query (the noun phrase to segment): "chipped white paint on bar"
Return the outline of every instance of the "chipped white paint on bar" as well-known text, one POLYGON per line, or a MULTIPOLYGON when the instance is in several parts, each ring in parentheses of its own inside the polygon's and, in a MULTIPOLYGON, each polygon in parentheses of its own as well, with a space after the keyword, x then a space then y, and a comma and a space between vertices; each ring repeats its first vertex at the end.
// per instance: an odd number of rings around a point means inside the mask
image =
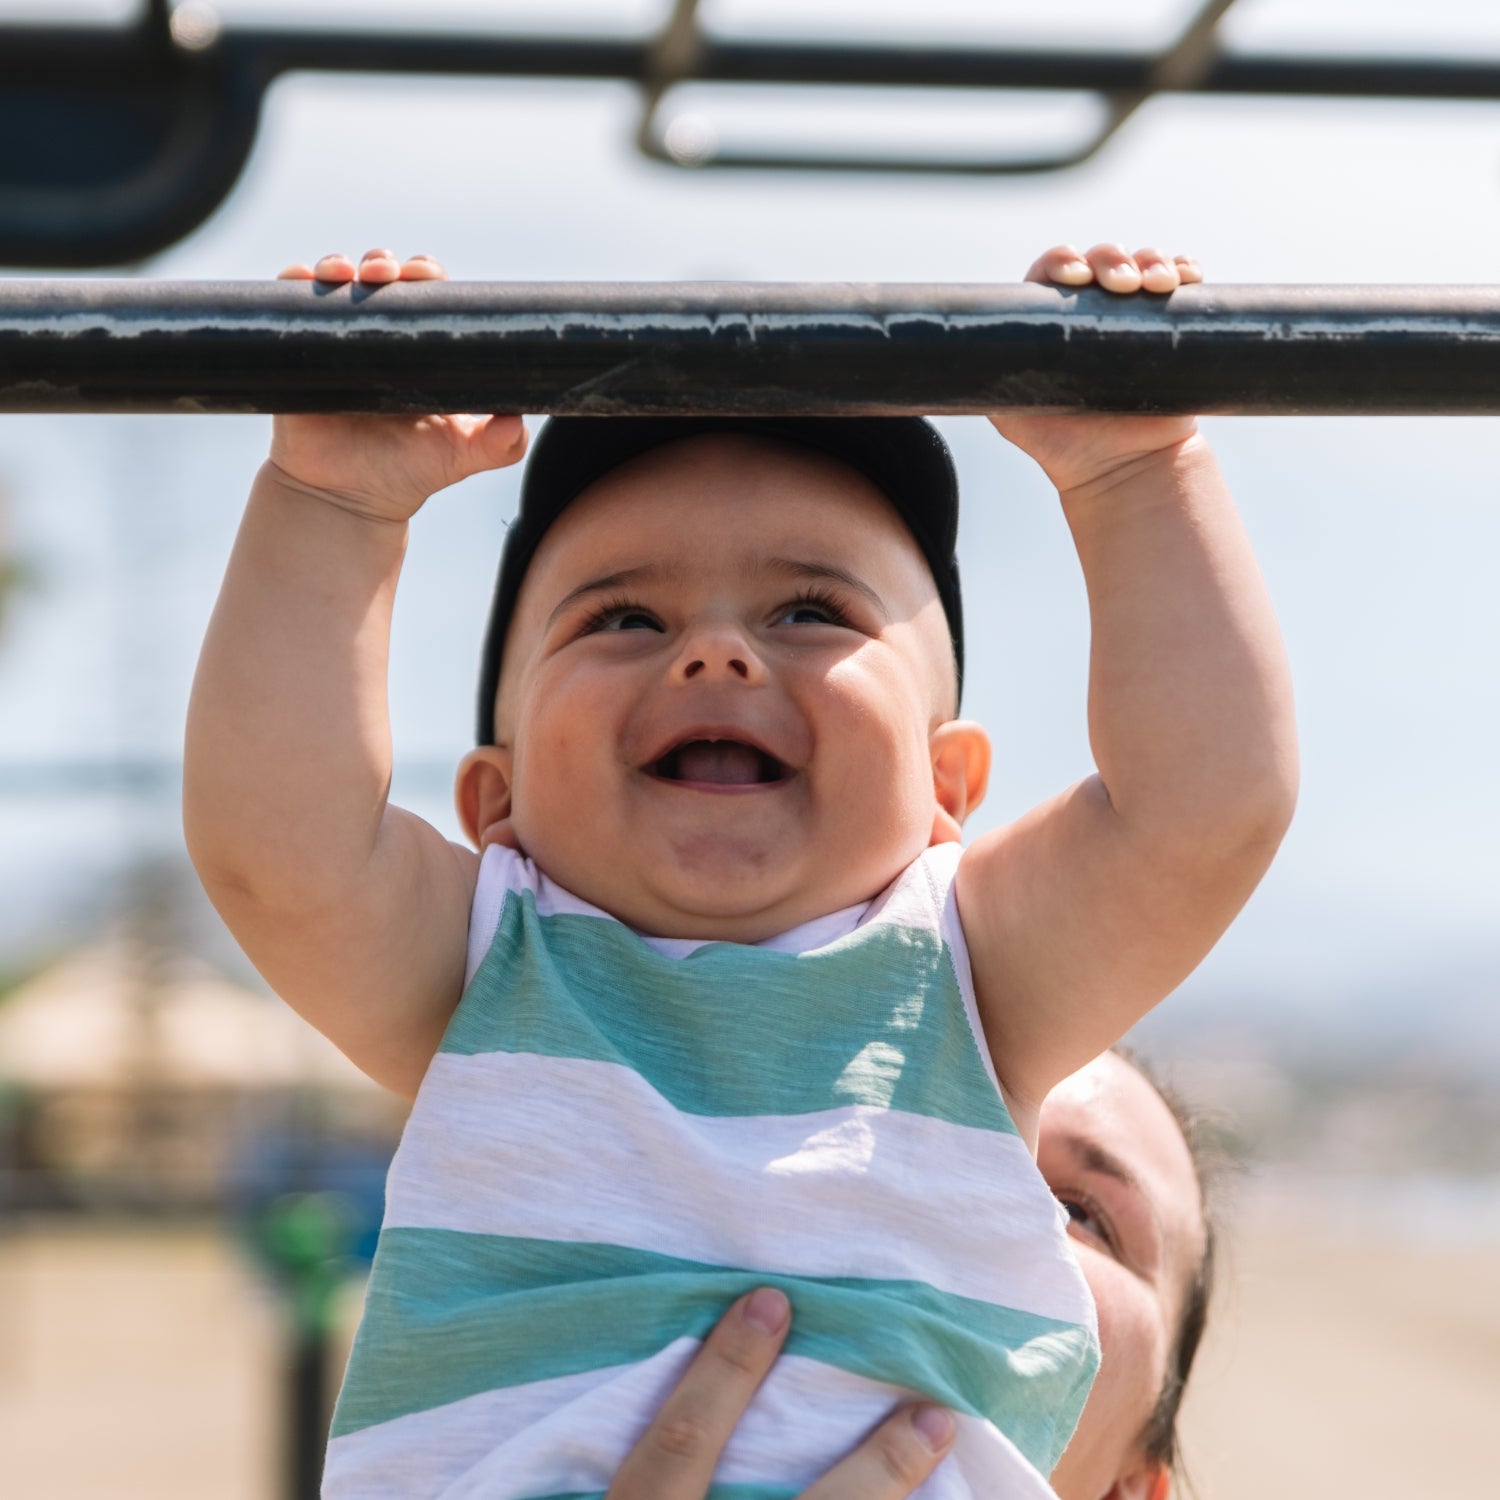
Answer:
POLYGON ((145 300, 141 283, 11 283, 28 292, 18 309, 0 282, 0 336, 101 336, 122 340, 242 335, 339 341, 376 335, 399 342, 436 338, 495 340, 595 335, 605 339, 761 337, 823 336, 837 330, 889 338, 898 326, 933 328, 961 337, 1020 330, 1127 340, 1162 335, 1177 344, 1188 338, 1342 342, 1401 335, 1455 342, 1500 342, 1500 288, 1206 287, 1097 309, 1076 295, 1040 288, 951 286, 934 290, 898 285, 793 289, 773 284, 719 284, 683 293, 667 286, 444 283, 438 290, 442 310, 424 309, 428 288, 388 287, 357 302, 346 293, 324 293, 330 304, 311 314, 296 307, 311 294, 270 283, 183 283, 145 300), (613 303, 610 307, 569 305, 582 300, 613 303), (222 305, 250 300, 248 308, 222 305))

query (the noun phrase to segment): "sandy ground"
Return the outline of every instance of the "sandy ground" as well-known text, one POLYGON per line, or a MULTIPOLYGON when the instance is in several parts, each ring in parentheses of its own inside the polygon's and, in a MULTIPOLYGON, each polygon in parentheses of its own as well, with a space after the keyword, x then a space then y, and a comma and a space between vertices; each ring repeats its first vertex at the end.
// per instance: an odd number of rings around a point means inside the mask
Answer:
MULTIPOLYGON (((1492 1493, 1500 1414, 1500 1248, 1405 1249, 1302 1229, 1248 1224, 1238 1230, 1230 1281, 1187 1414, 1186 1449, 1198 1500, 1320 1500, 1357 1494, 1364 1500, 1492 1493)), ((236 1248, 211 1231, 116 1229, 104 1232, 50 1227, 13 1230, 0 1240, 0 1491, 10 1500, 277 1500, 275 1379, 279 1332, 276 1308, 236 1248)))
POLYGON ((1225 1284, 1184 1411, 1185 1466, 1202 1500, 1343 1500, 1412 1500, 1416 1496, 1480 1496, 1500 1493, 1495 1476, 1500 1449, 1500 1243, 1417 1249, 1377 1237, 1259 1225, 1238 1226, 1226 1269, 1225 1284))

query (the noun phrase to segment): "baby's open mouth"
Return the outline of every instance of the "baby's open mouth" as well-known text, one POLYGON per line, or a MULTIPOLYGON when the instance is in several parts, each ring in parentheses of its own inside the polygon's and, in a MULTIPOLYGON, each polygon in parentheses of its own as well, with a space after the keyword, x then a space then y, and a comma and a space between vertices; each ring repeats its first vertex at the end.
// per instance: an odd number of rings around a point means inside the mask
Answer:
POLYGON ((727 740, 691 740, 675 747, 649 768, 653 775, 665 780, 730 785, 743 785, 779 782, 785 778, 785 768, 775 758, 749 744, 727 740))

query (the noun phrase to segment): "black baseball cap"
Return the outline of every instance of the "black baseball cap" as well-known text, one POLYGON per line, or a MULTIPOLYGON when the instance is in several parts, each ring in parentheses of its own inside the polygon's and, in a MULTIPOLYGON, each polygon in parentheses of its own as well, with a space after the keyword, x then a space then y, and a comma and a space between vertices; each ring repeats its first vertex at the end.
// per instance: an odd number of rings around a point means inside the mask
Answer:
POLYGON ((671 442, 709 433, 745 434, 790 442, 832 456, 863 474, 889 499, 916 540, 932 572, 948 623, 960 692, 964 665, 962 611, 957 558, 958 486, 952 459, 943 437, 931 423, 918 417, 824 417, 774 418, 562 416, 549 419, 532 442, 522 482, 518 513, 504 540, 482 658, 478 703, 478 744, 494 743, 493 718, 507 632, 527 568, 545 533, 572 501, 599 478, 635 457, 671 442))

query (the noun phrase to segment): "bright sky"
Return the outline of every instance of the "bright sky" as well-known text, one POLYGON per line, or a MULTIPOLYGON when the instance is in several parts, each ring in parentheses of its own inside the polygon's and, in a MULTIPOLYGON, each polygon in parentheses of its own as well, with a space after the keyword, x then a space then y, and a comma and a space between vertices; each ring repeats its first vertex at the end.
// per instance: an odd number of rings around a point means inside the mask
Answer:
MULTIPOLYGON (((258 148, 236 193, 201 232, 144 269, 158 277, 255 277, 332 248, 432 250, 464 279, 1011 280, 1050 242, 1112 238, 1194 251, 1217 282, 1493 282, 1500 235, 1500 105, 1164 99, 1147 106, 1095 162, 1063 176, 1005 180, 693 173, 643 162, 630 145, 638 101, 629 86, 545 82, 293 77, 268 97, 258 148)), ((1304 802, 1282 857, 1243 919, 1187 988, 1206 1009, 1237 1005, 1288 1025, 1355 1026, 1394 1007, 1412 1018, 1466 1014, 1474 1051, 1500 1058, 1500 794, 1492 766, 1499 738, 1500 419, 1220 419, 1209 424, 1276 597, 1298 681, 1305 752, 1304 802)), ((267 439, 261 419, 0 418, 0 483, 9 494, 9 540, 44 576, 0 643, 0 761, 123 747, 175 753, 192 661, 247 483, 267 439)), ((1055 502, 1037 473, 978 420, 944 422, 959 459, 967 505, 962 542, 973 666, 965 709, 994 730, 1000 751, 995 790, 974 831, 1015 815, 1088 769, 1082 714, 1087 631, 1081 589, 1055 502)), ((418 523, 399 608, 392 683, 398 760, 455 764, 466 745, 479 625, 513 481, 480 478, 433 502, 418 523)), ((1245 0, 1228 32, 1242 46, 1310 44, 1500 54, 1500 9, 1489 0, 1245 0)), ((0 802, 0 947, 49 930, 37 905, 101 846, 115 848, 120 822, 94 802, 23 809, 0 802)), ((804 26, 826 16, 839 36, 913 14, 910 5, 725 0, 705 13, 724 27, 804 26)), ((419 18, 510 23, 525 9, 570 27, 607 15, 644 24, 660 6, 440 2, 419 18)), ((223 0, 225 21, 333 17, 396 23, 413 11, 385 3, 223 0)), ((1135 6, 1143 31, 1124 28, 1116 5, 1073 0, 1070 40, 1116 43, 1160 36, 1183 5, 1135 6)), ((919 12, 938 36, 973 36, 978 13, 1017 29, 1030 7, 931 0, 919 12)), ((398 776, 398 793, 452 831, 445 799, 425 777, 398 776)), ((44 8, 96 16, 122 7, 68 0, 44 8)), ((165 843, 177 838, 164 819, 136 833, 165 843)))

